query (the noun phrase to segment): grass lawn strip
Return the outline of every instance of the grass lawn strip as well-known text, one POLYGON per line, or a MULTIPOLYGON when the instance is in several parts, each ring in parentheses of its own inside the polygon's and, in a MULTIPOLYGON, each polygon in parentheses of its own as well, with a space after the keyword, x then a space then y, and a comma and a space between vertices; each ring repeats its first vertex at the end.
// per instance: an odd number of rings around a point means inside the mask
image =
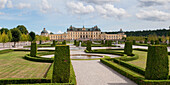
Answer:
POLYGON ((24 55, 30 52, 22 52, 16 51, 18 52, 13 52, 2 54, 0 56, 0 61, 3 61, 1 62, 0 63, 0 76, 1 80, 3 78, 43 78, 44 74, 46 73, 47 69, 50 65, 50 63, 44 63, 36 62, 28 61, 24 59, 23 58, 24 55), (38 68, 42 68, 42 70, 40 69, 36 69, 38 68))

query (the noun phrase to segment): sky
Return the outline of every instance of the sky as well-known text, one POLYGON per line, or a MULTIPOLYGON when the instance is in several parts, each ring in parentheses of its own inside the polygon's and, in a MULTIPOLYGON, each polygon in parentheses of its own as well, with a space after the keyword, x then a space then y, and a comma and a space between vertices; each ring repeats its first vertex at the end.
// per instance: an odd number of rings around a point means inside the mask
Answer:
POLYGON ((119 31, 122 27, 123 31, 149 30, 161 29, 165 28, 168 29, 170 25, 170 0, 0 0, 0 28, 3 28, 2 27, 11 29, 15 27, 17 27, 17 25, 24 25, 29 31, 33 31, 37 33, 35 34, 40 34, 43 29, 44 28, 45 28, 50 32, 57 33, 61 33, 66 32, 67 28, 71 25, 75 27, 83 27, 83 25, 88 28, 92 27, 96 25, 104 32, 113 31, 119 31))

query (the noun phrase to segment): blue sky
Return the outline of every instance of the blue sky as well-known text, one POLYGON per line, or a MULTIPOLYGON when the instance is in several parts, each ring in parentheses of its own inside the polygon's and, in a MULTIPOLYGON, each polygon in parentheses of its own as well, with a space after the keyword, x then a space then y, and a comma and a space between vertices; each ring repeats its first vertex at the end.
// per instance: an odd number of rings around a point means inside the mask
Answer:
POLYGON ((91 27, 97 25, 101 28, 102 31, 118 31, 121 27, 124 31, 145 30, 150 30, 164 28, 168 28, 170 25, 170 0, 0 0, 0 28, 5 27, 10 29, 15 27, 18 25, 25 25, 29 31, 33 31, 39 34, 44 27, 48 30, 53 32, 54 33, 59 33, 66 32, 66 29, 71 25, 75 26, 76 27, 82 27, 83 25, 86 27, 91 27))

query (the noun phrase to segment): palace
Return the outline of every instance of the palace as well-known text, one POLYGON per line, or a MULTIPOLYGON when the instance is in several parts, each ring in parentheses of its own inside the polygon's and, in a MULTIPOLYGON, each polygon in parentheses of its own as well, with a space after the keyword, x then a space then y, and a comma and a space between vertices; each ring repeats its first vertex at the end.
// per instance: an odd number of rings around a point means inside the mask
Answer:
POLYGON ((95 26, 91 28, 85 28, 83 25, 83 28, 76 28, 71 25, 67 30, 67 34, 66 32, 62 34, 49 34, 45 28, 43 30, 41 33, 42 36, 45 36, 50 38, 50 40, 121 40, 123 37, 127 37, 126 36, 123 32, 121 28, 120 31, 116 34, 108 34, 104 32, 101 32, 100 28, 97 27, 99 26, 95 26))

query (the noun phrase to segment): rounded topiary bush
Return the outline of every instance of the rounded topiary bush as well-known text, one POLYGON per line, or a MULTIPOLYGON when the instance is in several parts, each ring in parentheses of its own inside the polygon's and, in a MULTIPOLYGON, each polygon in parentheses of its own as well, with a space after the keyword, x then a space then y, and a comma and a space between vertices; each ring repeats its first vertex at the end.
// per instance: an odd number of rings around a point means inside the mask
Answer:
POLYGON ((88 40, 87 43, 87 45, 86 49, 87 51, 91 51, 91 41, 88 40))
POLYGON ((167 46, 157 45, 153 45, 148 47, 147 60, 145 75, 145 78, 151 80, 161 80, 168 79, 169 69, 169 62, 168 57, 167 46))
POLYGON ((130 56, 131 54, 132 56, 132 50, 133 52, 132 46, 132 42, 128 41, 126 43, 125 41, 124 53, 130 56))
POLYGON ((31 43, 31 49, 30 56, 35 57, 36 57, 37 51, 37 45, 34 41, 34 43, 31 43))
POLYGON ((62 43, 62 44, 66 45, 66 41, 65 39, 62 43))

